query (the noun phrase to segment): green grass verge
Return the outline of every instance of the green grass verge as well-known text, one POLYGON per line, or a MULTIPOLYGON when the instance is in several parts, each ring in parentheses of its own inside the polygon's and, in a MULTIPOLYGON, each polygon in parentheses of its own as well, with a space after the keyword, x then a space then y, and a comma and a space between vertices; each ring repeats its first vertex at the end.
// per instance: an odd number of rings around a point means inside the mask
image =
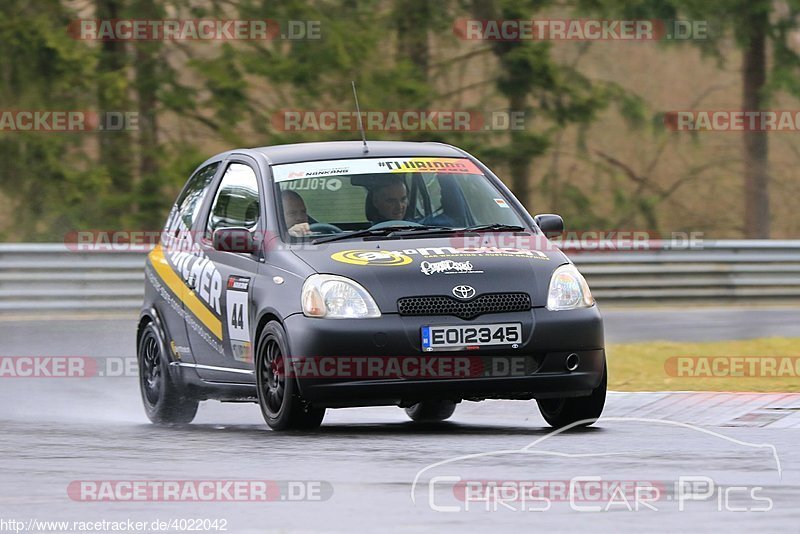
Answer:
POLYGON ((773 392, 800 392, 800 338, 763 338, 751 340, 699 343, 665 342, 654 342, 608 345, 607 350, 609 373, 609 389, 620 391, 664 391, 673 390, 773 392))

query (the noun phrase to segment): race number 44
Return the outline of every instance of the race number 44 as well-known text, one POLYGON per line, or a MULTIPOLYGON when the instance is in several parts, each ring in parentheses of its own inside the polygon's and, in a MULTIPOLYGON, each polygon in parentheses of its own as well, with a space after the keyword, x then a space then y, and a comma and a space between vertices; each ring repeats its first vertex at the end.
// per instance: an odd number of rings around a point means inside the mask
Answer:
POLYGON ((227 301, 227 321, 229 336, 232 341, 236 341, 249 342, 249 323, 248 292, 250 279, 241 277, 231 276, 228 281, 226 293, 227 301))

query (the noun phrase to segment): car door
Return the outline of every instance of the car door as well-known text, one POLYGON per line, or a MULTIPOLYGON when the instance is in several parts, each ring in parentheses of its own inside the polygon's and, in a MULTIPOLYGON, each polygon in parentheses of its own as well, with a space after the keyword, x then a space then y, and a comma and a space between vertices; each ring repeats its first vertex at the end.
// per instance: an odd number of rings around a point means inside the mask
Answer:
POLYGON ((209 301, 215 303, 211 310, 218 315, 220 322, 221 344, 210 343, 197 331, 189 330, 190 343, 197 362, 198 373, 203 379, 222 382, 249 383, 254 381, 252 370, 253 346, 250 337, 250 324, 253 318, 252 294, 262 254, 222 252, 214 249, 212 239, 215 230, 227 227, 244 227, 251 231, 258 242, 258 236, 263 235, 263 196, 255 162, 243 156, 226 159, 221 178, 211 200, 203 221, 198 222, 196 233, 201 254, 213 267, 214 273, 192 281, 201 297, 215 289, 213 279, 217 274, 222 282, 219 295, 210 295, 209 301))
POLYGON ((220 162, 214 162, 200 168, 190 177, 172 208, 165 224, 159 245, 149 254, 149 265, 146 274, 150 287, 155 291, 155 305, 165 325, 167 340, 170 350, 183 362, 192 362, 192 356, 184 317, 187 309, 186 302, 189 290, 176 264, 190 247, 191 237, 190 231, 199 215, 206 195, 220 167, 220 162))

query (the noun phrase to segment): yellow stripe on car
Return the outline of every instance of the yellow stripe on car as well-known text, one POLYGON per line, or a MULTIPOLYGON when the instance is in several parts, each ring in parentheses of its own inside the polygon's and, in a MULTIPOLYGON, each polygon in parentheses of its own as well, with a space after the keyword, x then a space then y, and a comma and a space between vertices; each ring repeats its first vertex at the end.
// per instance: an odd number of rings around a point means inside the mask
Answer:
POLYGON ((151 252, 149 256, 150 261, 160 278, 175 294, 183 303, 187 309, 209 329, 218 339, 222 339, 222 326, 221 322, 200 300, 197 296, 176 273, 171 266, 164 255, 163 249, 161 245, 157 245, 151 252))

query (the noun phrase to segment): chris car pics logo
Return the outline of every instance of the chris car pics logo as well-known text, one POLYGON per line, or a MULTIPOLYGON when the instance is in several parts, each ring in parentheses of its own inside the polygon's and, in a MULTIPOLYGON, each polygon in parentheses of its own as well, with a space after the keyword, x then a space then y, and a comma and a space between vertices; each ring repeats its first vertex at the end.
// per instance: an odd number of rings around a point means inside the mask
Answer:
POLYGON ((404 254, 392 251, 368 250, 348 250, 335 253, 330 257, 334 260, 343 263, 362 266, 370 265, 381 266, 400 266, 409 264, 412 260, 410 257, 404 254))

